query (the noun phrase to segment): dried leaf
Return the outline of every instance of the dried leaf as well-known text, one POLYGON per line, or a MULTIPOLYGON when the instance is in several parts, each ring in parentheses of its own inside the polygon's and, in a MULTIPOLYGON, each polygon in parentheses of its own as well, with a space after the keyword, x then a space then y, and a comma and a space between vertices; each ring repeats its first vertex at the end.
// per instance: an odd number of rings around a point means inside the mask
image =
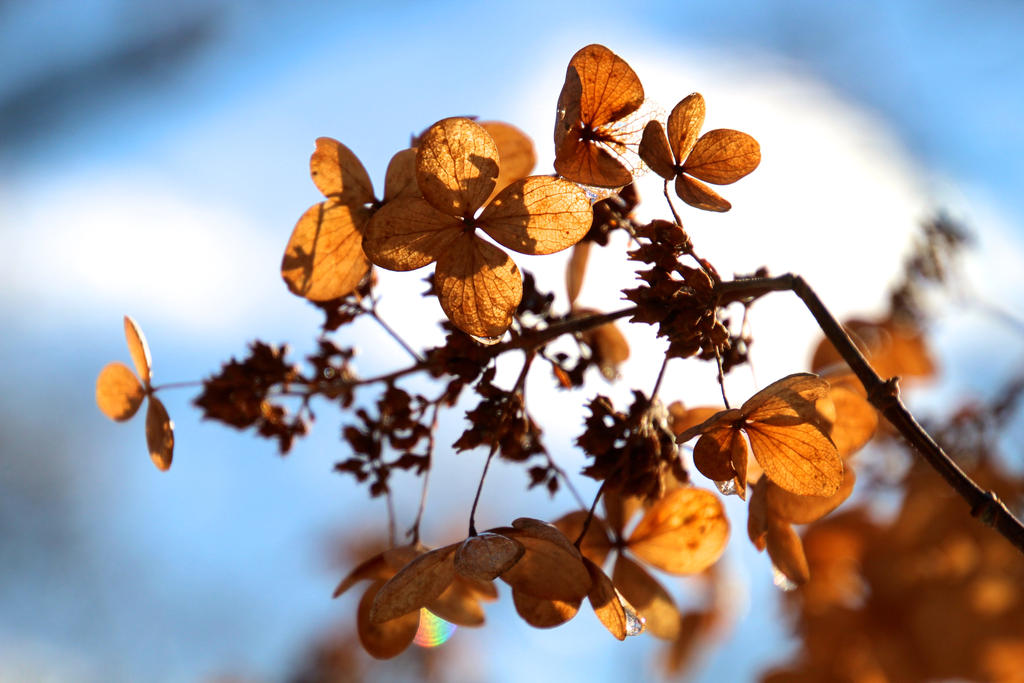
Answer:
POLYGON ((522 279, 518 268, 505 252, 470 234, 465 234, 452 241, 437 262, 434 279, 439 301, 448 318, 462 331, 480 337, 500 337, 508 328, 522 296, 522 279))
POLYGON ((368 215, 364 209, 352 209, 349 205, 330 200, 313 206, 300 217, 286 247, 281 266, 281 275, 292 293, 312 301, 326 301, 343 296, 353 291, 368 272, 370 265, 363 251, 360 230, 368 215))
POLYGON ((689 205, 703 210, 721 212, 725 212, 731 210, 731 203, 726 200, 705 184, 693 178, 680 174, 675 178, 675 191, 678 197, 689 205))
POLYGON ((416 148, 409 148, 397 152, 390 161, 386 171, 384 190, 384 203, 390 202, 401 197, 422 197, 418 185, 416 177, 416 148))
POLYGON ((582 287, 584 281, 591 245, 591 241, 579 241, 572 249, 566 271, 566 283, 567 297, 571 308, 576 300, 582 287))
POLYGON ((357 612, 357 630, 360 642, 366 651, 372 656, 378 659, 388 659, 397 656, 411 644, 418 628, 421 614, 418 609, 388 621, 378 622, 371 620, 370 615, 377 596, 385 582, 379 581, 371 585, 361 598, 357 612))
POLYGON ((324 195, 355 207, 361 207, 374 201, 371 181, 365 169, 351 150, 336 140, 326 137, 316 139, 316 147, 310 159, 310 170, 315 185, 324 195))
POLYGON ((150 456, 155 466, 162 471, 168 470, 172 463, 174 443, 173 424, 162 402, 154 396, 150 396, 146 419, 146 437, 150 456))
POLYGON ((671 146, 673 157, 677 164, 688 157, 696 144, 704 122, 706 108, 704 99, 700 93, 692 93, 682 100, 674 107, 667 120, 667 127, 668 141, 671 146))
POLYGON ((525 552, 521 559, 500 578, 517 590, 538 598, 576 603, 588 594, 590 587, 590 579, 579 552, 565 536, 553 526, 534 520, 519 519, 514 522, 517 526, 503 534, 515 539, 524 546, 525 552))
POLYGON ((624 555, 620 555, 616 560, 613 571, 612 582, 619 591, 646 621, 647 630, 656 637, 667 640, 673 640, 678 632, 680 615, 669 593, 639 565, 624 555))
POLYGON ((493 192, 498 174, 498 149, 490 135, 478 124, 466 118, 455 117, 442 120, 434 124, 421 136, 417 150, 416 169, 418 185, 425 199, 434 207, 448 215, 467 218, 473 216, 493 192))
POLYGON ((649 508, 627 540, 628 549, 642 560, 669 573, 688 574, 702 571, 715 562, 724 550, 729 534, 729 526, 719 498, 708 491, 691 487, 677 489, 666 495, 649 508))
POLYGON ((663 126, 659 121, 652 120, 645 126, 639 149, 639 154, 641 158, 653 171, 666 180, 675 178, 676 172, 672 151, 663 126))
POLYGON ((145 391, 138 379, 128 366, 119 362, 111 362, 102 369, 97 379, 96 388, 96 402, 101 411, 112 420, 123 421, 130 419, 137 411, 145 397, 145 391))
POLYGON ((719 185, 730 184, 738 180, 756 169, 760 161, 760 146, 753 137, 738 131, 726 129, 717 129, 705 133, 697 142, 683 164, 683 171, 701 180, 719 185))
POLYGON ((364 561, 351 570, 339 583, 331 597, 337 598, 358 582, 370 579, 382 582, 394 575, 395 570, 388 566, 383 553, 378 553, 364 561))
POLYGON ((454 580, 438 597, 428 603, 425 608, 444 620, 457 625, 474 627, 482 625, 485 620, 484 612, 474 591, 464 582, 454 580))
POLYGON ((491 135, 499 152, 499 172, 492 197, 513 182, 526 177, 532 172, 536 162, 536 156, 532 140, 522 131, 516 127, 500 121, 484 121, 479 124, 491 135))
POLYGON ((809 578, 809 569, 800 537, 791 526, 787 523, 769 518, 766 533, 766 547, 774 566, 793 582, 799 585, 807 582, 809 578))
POLYGON ((366 255, 374 264, 390 270, 405 271, 417 269, 435 261, 448 250, 450 243, 461 235, 464 224, 460 220, 437 211, 425 199, 413 197, 402 197, 386 204, 373 214, 366 226, 363 247, 366 255))
POLYGON ((836 508, 849 497, 853 489, 856 477, 852 468, 847 467, 844 472, 842 484, 837 491, 830 496, 802 496, 791 493, 769 481, 765 480, 765 504, 768 511, 780 520, 795 524, 805 524, 813 522, 825 516, 836 508))
POLYGON ((455 577, 453 558, 458 544, 452 544, 420 555, 404 567, 381 587, 370 611, 370 618, 373 623, 383 623, 420 609, 435 599, 445 590, 455 577))
POLYGON ((518 541, 499 534, 484 533, 468 538, 460 545, 454 556, 455 571, 460 575, 485 581, 491 581, 511 568, 522 556, 525 550, 518 541))
POLYGON ((127 345, 137 373, 144 387, 149 388, 151 381, 152 360, 150 350, 146 339, 141 329, 132 317, 125 315, 124 320, 124 327, 127 345))
POLYGON ((487 234, 500 244, 521 253, 537 255, 557 252, 576 244, 589 230, 593 220, 591 204, 584 190, 574 183, 562 179, 545 176, 532 176, 514 182, 499 193, 480 215, 478 223, 487 234))
POLYGON ((549 628, 558 626, 570 620, 577 614, 582 598, 569 601, 536 597, 513 586, 512 594, 515 607, 518 614, 530 625, 539 628, 549 628))
POLYGON ((830 386, 828 382, 815 375, 808 373, 796 373, 778 380, 755 394, 746 401, 741 408, 742 415, 749 421, 760 421, 783 416, 811 420, 816 418, 814 402, 829 395, 830 386))

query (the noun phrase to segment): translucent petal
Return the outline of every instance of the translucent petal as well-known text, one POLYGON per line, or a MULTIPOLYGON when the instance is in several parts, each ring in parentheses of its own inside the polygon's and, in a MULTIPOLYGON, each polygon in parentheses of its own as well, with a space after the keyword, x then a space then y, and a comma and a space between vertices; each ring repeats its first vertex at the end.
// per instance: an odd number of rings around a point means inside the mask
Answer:
POLYGON ((416 177, 416 148, 410 148, 397 152, 391 159, 387 168, 385 181, 384 202, 389 202, 401 197, 421 197, 416 177))
POLYGON ((404 271, 417 269, 435 261, 448 249, 450 243, 462 235, 465 225, 461 220, 439 212, 422 198, 402 197, 386 204, 376 211, 366 226, 362 249, 371 262, 389 270, 404 271))
POLYGON ((353 152, 343 144, 331 138, 321 137, 316 140, 316 147, 310 159, 310 166, 312 178, 315 184, 325 196, 359 207, 374 201, 373 191, 371 181, 365 169, 353 152))
POLYGON ((557 252, 576 244, 590 229, 593 219, 592 207, 585 193, 577 184, 565 180, 546 176, 533 176, 516 181, 501 191, 479 216, 478 223, 485 232, 501 245, 522 253, 538 255, 557 252))
POLYGON ((639 558, 664 571, 676 574, 687 574, 701 572, 715 562, 724 550, 729 534, 729 525, 719 498, 709 491, 691 487, 684 487, 667 494, 652 505, 641 519, 627 541, 628 549, 639 558))
POLYGON ((501 336, 508 328, 522 296, 522 280, 517 266, 505 252, 470 234, 461 234, 449 244, 438 260, 435 272, 435 287, 442 310, 457 327, 468 334, 483 337, 501 336))
POLYGON ((688 157, 696 144, 705 118, 705 100, 699 93, 692 93, 678 103, 673 109, 668 118, 667 125, 667 133, 673 156, 676 163, 680 163, 688 157))
POLYGON ((674 178, 676 172, 671 149, 662 124, 658 121, 650 121, 645 127, 639 149, 639 154, 642 160, 657 174, 667 180, 674 178))
POLYGON ((104 414, 115 421, 124 421, 130 419, 137 411, 145 397, 145 391, 138 379, 128 366, 119 362, 111 362, 103 368, 97 379, 95 394, 97 405, 104 414))
POLYGON ((703 210, 719 212, 725 212, 731 209, 731 204, 702 182, 688 176, 681 174, 676 176, 675 189, 677 196, 689 205, 703 210))
POLYGON ((146 419, 146 439, 151 459, 156 467, 162 471, 168 470, 172 463, 174 443, 173 424, 162 402, 154 396, 150 396, 146 419))
POLYGON ((699 139, 683 165, 684 172, 707 182, 722 185, 733 183, 756 169, 760 161, 760 146, 754 138, 739 131, 724 129, 718 129, 707 132, 699 139))
POLYGON ((124 318, 124 327, 127 345, 138 376, 144 386, 149 387, 151 380, 152 363, 150 350, 145 336, 135 320, 126 314, 124 318))
POLYGON ((363 252, 359 227, 365 223, 367 212, 361 209, 353 210, 349 205, 330 200, 313 206, 300 217, 286 247, 281 266, 281 275, 291 292, 312 301, 325 301, 343 296, 354 290, 369 270, 370 264, 363 252))
POLYGON ((428 129, 419 140, 416 164, 417 181, 424 198, 434 207, 446 214, 459 217, 472 217, 495 189, 499 168, 498 164, 499 152, 491 136, 478 124, 466 118, 455 117, 439 121, 428 129))

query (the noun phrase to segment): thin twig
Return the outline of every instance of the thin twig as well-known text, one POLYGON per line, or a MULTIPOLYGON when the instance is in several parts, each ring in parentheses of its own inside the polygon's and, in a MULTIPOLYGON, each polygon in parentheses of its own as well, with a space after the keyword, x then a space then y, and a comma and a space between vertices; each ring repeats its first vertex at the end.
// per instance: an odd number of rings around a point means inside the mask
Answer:
POLYGON ((429 479, 432 466, 434 449, 435 449, 435 436, 438 425, 438 419, 441 402, 440 399, 434 403, 431 424, 429 429, 427 449, 427 462, 424 475, 418 511, 412 529, 410 530, 411 542, 414 544, 418 543, 420 537, 419 534, 421 521, 424 513, 428 490, 429 479))
POLYGON ((422 363, 424 360, 390 325, 379 316, 375 306, 366 312, 411 356, 418 362, 422 363))
POLYGON ((484 466, 472 506, 469 521, 469 536, 477 536, 477 531, 475 525, 475 514, 481 494, 482 488, 490 463, 498 448, 498 444, 496 441, 491 447, 484 466))
POLYGON ((650 395, 650 401, 653 402, 657 395, 663 380, 670 357, 667 353, 662 363, 653 388, 650 395))
POLYGON ((971 514, 996 530, 1024 553, 1024 526, 999 499, 997 495, 978 486, 950 457, 919 424, 900 399, 897 378, 883 380, 873 369, 842 327, 814 292, 800 276, 787 274, 778 277, 746 278, 722 283, 716 287, 720 305, 734 301, 751 301, 772 291, 792 291, 802 300, 824 333, 856 375, 867 392, 868 399, 886 418, 918 453, 926 460, 969 505, 971 514))
POLYGON ((607 481, 608 480, 604 480, 599 488, 585 520, 580 533, 574 544, 578 549, 588 530, 595 513, 596 507, 604 491, 607 481))
POLYGON ((188 381, 174 382, 157 385, 152 386, 152 391, 154 392, 166 389, 171 389, 191 387, 202 385, 203 381, 201 380, 194 380, 192 381, 188 381))

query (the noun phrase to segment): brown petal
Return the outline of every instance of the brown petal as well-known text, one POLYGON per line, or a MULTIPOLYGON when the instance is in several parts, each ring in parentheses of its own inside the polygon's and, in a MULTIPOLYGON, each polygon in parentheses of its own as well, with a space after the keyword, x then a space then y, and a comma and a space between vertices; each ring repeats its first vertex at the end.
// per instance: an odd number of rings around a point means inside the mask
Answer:
POLYGON ((700 572, 715 562, 724 550, 729 534, 729 525, 718 497, 706 490, 688 487, 678 489, 666 495, 649 508, 636 527, 627 542, 630 551, 646 562, 669 573, 687 574, 700 572))
POLYGON ((733 449, 741 447, 746 451, 746 443, 741 433, 734 429, 729 424, 706 431, 698 440, 694 448, 693 455, 694 465, 700 473, 713 481, 728 481, 736 477, 737 473, 733 465, 733 449))
POLYGON ((462 234, 448 245, 447 250, 439 257, 435 270, 435 287, 442 308, 453 324, 466 333, 480 337, 500 337, 508 328, 522 296, 522 280, 518 267, 504 251, 471 234, 462 234))
MULTIPOLYGON (((581 554, 598 565, 602 565, 612 547, 604 521, 599 517, 594 515, 578 548, 581 554)), ((579 537, 588 514, 588 510, 579 510, 568 513, 553 523, 566 537, 574 542, 579 537)), ((604 499, 607 500, 607 492, 604 499)))
POLYGON ((420 544, 415 544, 395 547, 384 551, 382 555, 387 565, 392 571, 392 575, 402 569, 420 555, 429 549, 420 544))
POLYGON ((478 222, 482 229, 500 244, 518 252, 537 255, 557 252, 576 244, 590 229, 593 219, 591 204, 584 190, 574 183, 562 179, 545 176, 532 176, 517 181, 502 190, 480 215, 478 222))
MULTIPOLYGON (((809 422, 776 425, 765 421, 750 422, 745 429, 754 457, 768 478, 781 487, 793 493, 802 495, 830 496, 838 489, 843 477, 843 463, 837 452, 834 444, 823 434, 818 426, 809 422)), ((784 420, 795 420, 800 418, 780 418, 784 420)))
POLYGON ((765 550, 768 518, 766 491, 768 482, 767 478, 761 477, 751 488, 751 493, 748 505, 748 515, 747 526, 748 536, 755 547, 760 551, 765 550))
POLYGON ((872 438, 878 427, 878 413, 863 395, 863 388, 859 385, 838 383, 830 378, 829 381, 831 386, 829 394, 833 414, 827 422, 829 436, 836 446, 838 454, 843 458, 847 458, 859 450, 872 438))
POLYGON ((499 171, 492 197, 513 182, 526 177, 532 172, 536 162, 536 156, 532 140, 521 130, 507 123, 496 121, 484 121, 479 124, 491 135, 499 152, 499 171))
POLYGON ((558 626, 570 620, 577 614, 582 598, 569 601, 540 598, 513 587, 512 593, 514 605, 518 614, 530 625, 539 628, 549 628, 558 626))
POLYGON ((693 408, 686 408, 683 403, 679 401, 675 401, 668 406, 670 417, 671 428, 674 434, 679 435, 691 428, 700 425, 710 418, 718 414, 721 410, 715 407, 705 406, 693 408))
POLYGON ((138 376, 146 388, 150 387, 152 363, 150 350, 144 334, 134 319, 126 315, 124 319, 124 330, 129 351, 138 376))
POLYGON ((454 117, 438 121, 421 136, 417 150, 416 168, 418 185, 425 199, 434 207, 446 214, 459 217, 471 217, 482 206, 494 190, 499 169, 498 163, 499 153, 494 141, 484 128, 467 118, 454 117))
POLYGON ((613 322, 609 322, 581 333, 581 337, 593 351, 595 361, 604 377, 611 382, 619 377, 618 367, 629 358, 630 348, 626 338, 613 322))
POLYGON ((518 541, 499 534, 485 532, 468 538, 460 545, 454 556, 455 571, 460 575, 485 581, 491 581, 512 567, 526 551, 518 541))
POLYGON ((662 124, 658 121, 652 120, 645 126, 639 149, 639 154, 641 158, 653 171, 666 180, 671 180, 676 174, 672 152, 662 124))
POLYGON ((669 115, 667 123, 668 141, 671 146, 673 156, 676 163, 680 163, 689 156, 696 143, 705 118, 705 101, 700 93, 692 93, 678 103, 669 115))
POLYGON ((171 465, 174 445, 173 424, 162 402, 154 396, 150 396, 146 419, 146 438, 150 456, 155 466, 162 471, 168 470, 171 465))
POLYGON ((615 562, 612 579, 614 585, 645 620, 648 632, 661 639, 671 640, 677 636, 679 624, 679 612, 667 591, 642 567, 624 555, 620 555, 615 562))
POLYGON ((702 182, 685 175, 681 174, 675 177, 675 191, 677 196, 689 205, 702 210, 724 212, 731 210, 731 204, 702 182))
POLYGON ((351 570, 339 583, 331 597, 337 598, 358 582, 367 579, 373 579, 382 582, 395 574, 395 570, 390 567, 384 558, 384 553, 378 553, 364 561, 351 570))
POLYGON ((453 581, 440 595, 425 606, 428 610, 444 620, 460 626, 481 626, 485 620, 485 615, 477 596, 467 584, 459 581, 453 581))
POLYGON ((124 421, 130 419, 137 411, 145 397, 145 391, 138 379, 128 366, 119 362, 111 362, 102 369, 97 379, 95 396, 98 407, 106 416, 116 421, 124 421))
POLYGON ((519 519, 513 523, 516 527, 505 534, 519 541, 525 548, 525 553, 519 561, 500 578, 517 590, 538 598, 578 603, 589 591, 591 582, 579 552, 565 536, 555 527, 536 520, 519 519))
POLYGON ((370 265, 363 252, 359 227, 365 223, 367 213, 362 209, 354 211, 349 205, 330 200, 313 206, 300 217, 287 244, 281 266, 281 275, 291 292, 312 301, 325 301, 343 296, 354 290, 369 270, 370 265))
POLYGON ((402 197, 421 197, 416 177, 416 148, 409 148, 397 152, 390 161, 386 173, 384 191, 384 202, 386 203, 402 197))
POLYGON ((761 421, 782 416, 797 418, 806 421, 816 420, 817 413, 814 407, 814 402, 827 396, 830 388, 828 382, 815 375, 807 373, 796 373, 778 380, 755 394, 746 401, 741 408, 742 415, 749 421, 761 421))
POLYGON ((365 169, 351 150, 341 143, 328 137, 321 137, 316 140, 316 147, 310 159, 311 173, 314 183, 324 195, 359 208, 374 201, 373 191, 371 181, 365 169))
POLYGON ((388 621, 378 622, 371 620, 370 615, 376 597, 384 582, 378 581, 370 586, 360 600, 357 613, 357 629, 360 642, 366 651, 372 656, 378 659, 388 659, 397 656, 411 644, 418 628, 421 613, 418 609, 388 621))
POLYGON ((450 243, 461 235, 465 226, 460 220, 439 212, 423 199, 416 197, 402 197, 386 204, 373 214, 366 226, 363 247, 366 255, 373 263, 389 270, 404 271, 417 269, 435 261, 447 250, 450 243))
POLYGON ((634 516, 643 507, 643 500, 637 496, 625 496, 615 491, 606 489, 602 497, 602 505, 604 509, 608 528, 614 530, 616 535, 622 536, 625 529, 634 516))
POLYGON ((566 271, 566 288, 568 301, 571 309, 579 294, 584 280, 591 246, 591 241, 579 241, 572 249, 566 271))
POLYGON ((613 636, 619 640, 624 640, 627 634, 627 617, 623 606, 612 582, 600 568, 588 559, 584 558, 584 563, 591 577, 592 585, 587 597, 597 617, 613 636))
POLYGON ((836 508, 851 495, 855 482, 855 472, 848 466, 843 473, 843 480, 838 490, 830 496, 802 496, 791 493, 769 481, 765 480, 765 504, 770 513, 781 520, 795 524, 807 524, 822 518, 836 508))
POLYGON ((594 128, 620 119, 639 109, 644 100, 643 88, 637 76, 627 63, 603 45, 593 44, 580 49, 570 60, 569 67, 578 73, 580 84, 580 119, 594 128))
POLYGON ((793 582, 799 585, 807 582, 809 578, 809 569, 801 539, 789 523, 769 519, 767 527, 766 544, 768 552, 774 566, 793 582))
POLYGON ((473 592, 477 599, 489 602, 497 601, 498 597, 498 592, 496 586, 490 581, 484 581, 456 574, 455 582, 465 585, 469 590, 473 592))
POLYGON ((598 144, 581 140, 578 131, 574 130, 567 134, 557 149, 554 165, 555 171, 561 176, 571 181, 591 186, 605 188, 617 188, 630 184, 633 179, 631 171, 616 156, 598 144))
POLYGON ((370 611, 370 619, 375 623, 382 623, 417 610, 425 606, 437 597, 445 590, 455 577, 453 558, 458 544, 453 544, 423 554, 412 561, 381 587, 370 611))
POLYGON ((684 172, 706 182, 721 185, 733 183, 756 169, 760 161, 760 146, 753 137, 738 131, 726 129, 717 129, 705 133, 697 142, 683 165, 684 172))
POLYGON ((699 424, 689 427, 677 435, 676 441, 681 444, 686 442, 698 435, 710 431, 716 427, 730 425, 743 417, 739 410, 733 409, 716 411, 699 424))

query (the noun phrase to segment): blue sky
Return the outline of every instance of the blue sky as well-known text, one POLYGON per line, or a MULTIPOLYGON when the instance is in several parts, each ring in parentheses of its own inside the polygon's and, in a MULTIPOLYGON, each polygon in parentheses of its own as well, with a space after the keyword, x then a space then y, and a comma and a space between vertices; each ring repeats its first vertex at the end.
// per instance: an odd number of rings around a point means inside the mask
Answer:
MULTIPOLYGON (((691 216, 695 239, 729 269, 794 269, 804 273, 841 312, 877 310, 915 219, 944 207, 979 233, 979 257, 967 267, 981 292, 1021 311, 1020 245, 1024 236, 1024 45, 1024 12, 1016 2, 806 2, 650 3, 384 4, 251 2, 136 3, 92 0, 0 4, 0 152, 0 228, 9 245, 0 284, 4 321, 0 466, 0 679, 29 671, 72 680, 190 680, 225 672, 271 681, 285 672, 308 638, 355 609, 327 599, 340 570, 329 565, 325 541, 353 523, 383 528, 381 505, 328 469, 342 454, 335 437, 339 417, 324 409, 311 438, 282 461, 268 444, 199 420, 184 391, 166 399, 178 432, 175 466, 163 476, 145 458, 141 421, 115 426, 100 415, 92 401, 94 376, 108 360, 126 360, 119 317, 132 313, 150 336, 157 382, 200 378, 256 337, 311 349, 318 315, 285 291, 276 268, 297 215, 318 198, 306 166, 314 138, 329 134, 351 146, 378 184, 392 152, 437 118, 465 114, 509 120, 534 135, 543 172, 549 171, 551 116, 567 60, 581 45, 601 41, 626 58, 664 109, 694 89, 709 98, 709 126, 747 129, 763 142, 762 169, 727 193, 736 207, 727 217, 691 216)), ((481 675, 491 680, 518 680, 531 673, 523 651, 569 651, 550 670, 572 676, 584 659, 598 672, 629 671, 658 645, 646 637, 616 648, 590 617, 553 632, 529 630, 513 618, 507 595, 483 632, 455 636, 488 648, 481 675)), ((704 678, 743 680, 787 648, 781 636, 758 640, 775 615, 764 558, 753 556, 737 531, 729 560, 750 598, 740 608, 733 638, 709 658, 704 678)), ((461 515, 482 464, 478 453, 450 459, 430 523, 435 543, 449 542, 448 517, 461 515)), ((813 338, 798 309, 767 302, 765 316, 786 316, 787 338, 773 345, 767 321, 760 381, 796 369, 813 338)), ((557 517, 570 502, 497 495, 526 481, 516 468, 499 468, 491 483, 491 523, 526 514, 557 517)), ((949 354, 975 350, 980 358, 1019 342, 1000 334, 968 335, 952 321, 937 331, 949 354)), ((370 325, 355 330, 363 371, 393 366, 400 351, 370 325)), ((386 303, 400 317, 424 273, 389 279, 386 303)), ((575 417, 547 430, 552 442, 568 444, 579 425, 575 417)), ((972 391, 985 392, 983 374, 963 370, 950 373, 972 391)), ((405 331, 427 344, 438 335, 413 315, 405 331)), ((583 295, 604 302, 622 282, 611 278, 583 295)), ((646 387, 652 370, 637 357, 627 369, 646 387)), ((708 379, 707 372, 679 370, 676 386, 708 379)), ((560 288, 558 267, 529 261, 560 288)), ((570 470, 583 461, 566 446, 563 457, 570 470)), ((440 440, 453 441, 460 430, 456 419, 440 440)), ((650 335, 633 330, 634 349, 650 335)), ((600 388, 622 397, 629 387, 600 388)))

